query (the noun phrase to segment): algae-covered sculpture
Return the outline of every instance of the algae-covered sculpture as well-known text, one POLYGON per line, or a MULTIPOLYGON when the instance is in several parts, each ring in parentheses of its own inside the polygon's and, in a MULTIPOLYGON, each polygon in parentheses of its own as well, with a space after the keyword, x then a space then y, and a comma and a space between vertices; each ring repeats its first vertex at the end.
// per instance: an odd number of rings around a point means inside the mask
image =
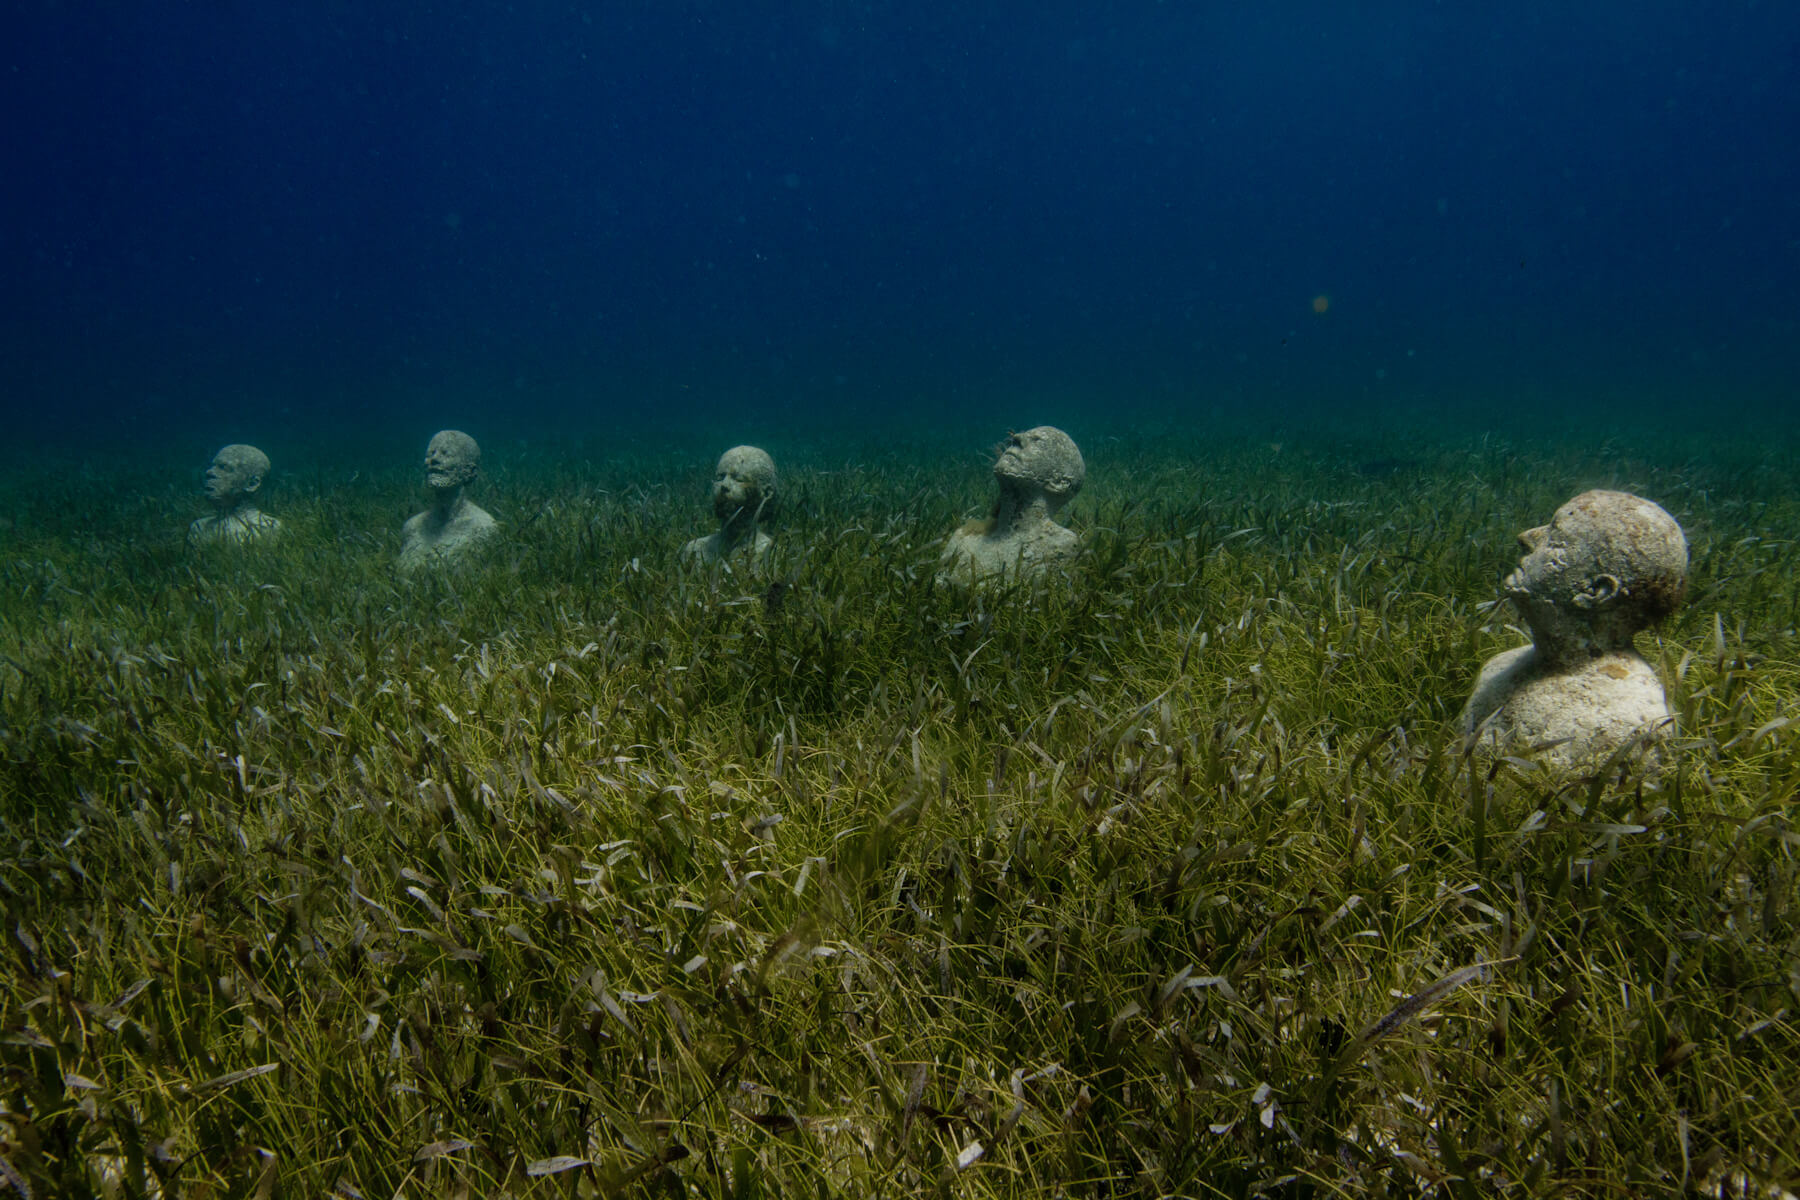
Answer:
POLYGON ((464 489, 479 476, 480 450, 476 440, 461 431, 446 430, 436 433, 428 444, 424 465, 432 506, 408 519, 402 528, 403 543, 399 558, 400 569, 411 572, 429 564, 450 562, 467 553, 494 532, 496 523, 490 514, 466 498, 464 489))
POLYGON ((743 444, 725 451, 716 464, 712 487, 713 510, 721 525, 717 532, 688 541, 680 553, 684 559, 707 563, 718 563, 737 558, 760 559, 771 548, 772 540, 760 526, 774 516, 778 488, 775 464, 765 450, 743 444))
POLYGON ((191 522, 187 535, 188 544, 195 546, 217 544, 238 545, 276 538, 282 530, 280 521, 258 509, 254 501, 271 468, 270 460, 261 450, 246 444, 230 444, 218 450, 206 472, 203 491, 215 512, 191 522))
POLYGON ((1054 522, 1053 517, 1082 487, 1086 467, 1077 445, 1059 428, 1040 426, 1010 435, 993 467, 1000 494, 989 518, 969 522, 951 534, 943 552, 940 578, 969 582, 996 577, 1022 578, 1040 574, 1051 566, 1072 559, 1079 551, 1078 535, 1054 522))
POLYGON ((1461 731, 1483 747, 1541 752, 1540 761, 1556 769, 1598 763, 1633 739, 1664 736, 1673 723, 1662 684, 1650 664, 1633 647, 1633 636, 1676 611, 1685 590, 1689 549, 1680 526, 1663 508, 1638 496, 1593 489, 1560 506, 1549 525, 1530 529, 1518 537, 1527 552, 1502 587, 1532 633, 1532 644, 1501 653, 1485 663, 1460 720, 1461 731))

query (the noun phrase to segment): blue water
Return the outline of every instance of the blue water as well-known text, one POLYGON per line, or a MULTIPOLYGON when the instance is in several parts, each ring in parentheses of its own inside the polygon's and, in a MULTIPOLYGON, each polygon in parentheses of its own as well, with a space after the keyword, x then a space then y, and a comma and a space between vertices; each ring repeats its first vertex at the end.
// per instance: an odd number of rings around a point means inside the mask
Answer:
POLYGON ((21 3, 0 16, 0 380, 22 444, 186 432, 275 446, 364 424, 424 434, 444 425, 535 434, 740 418, 747 422, 1067 424, 1071 427, 1244 416, 1298 424, 1322 414, 1377 424, 1426 416, 1498 427, 1542 413, 1727 425, 1793 418, 1800 403, 1800 4, 1599 0, 1584 4, 903 2, 325 3, 21 3))

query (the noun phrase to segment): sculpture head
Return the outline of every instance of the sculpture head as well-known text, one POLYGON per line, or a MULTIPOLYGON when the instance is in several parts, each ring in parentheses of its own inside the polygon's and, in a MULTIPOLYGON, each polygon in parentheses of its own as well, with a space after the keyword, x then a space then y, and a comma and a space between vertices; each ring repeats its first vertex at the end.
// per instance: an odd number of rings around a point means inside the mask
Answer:
POLYGON ((725 451, 716 464, 712 487, 714 513, 723 522, 747 518, 758 521, 772 517, 777 495, 777 473, 772 458, 764 451, 754 446, 738 446, 725 451))
POLYGON ((463 487, 479 475, 481 452, 476 440, 465 433, 455 430, 443 430, 434 435, 428 445, 424 461, 427 486, 437 491, 448 491, 463 487))
POLYGON ((1085 476, 1085 465, 1077 445, 1062 430, 1049 426, 1040 426, 1010 434, 994 465, 994 474, 1002 489, 1043 495, 1050 513, 1057 511, 1081 489, 1085 476))
POLYGON ((256 447, 245 444, 230 444, 218 450, 205 474, 203 488, 206 498, 216 507, 230 509, 244 502, 260 488, 271 467, 270 459, 256 447))
POLYGON ((1517 569, 1505 577, 1504 590, 1539 637, 1572 638, 1594 652, 1628 646, 1631 636, 1675 612, 1685 592, 1688 557, 1687 542, 1677 522, 1657 504, 1622 491, 1592 490, 1578 495, 1557 509, 1550 523, 1521 533, 1518 539, 1526 551, 1517 569))

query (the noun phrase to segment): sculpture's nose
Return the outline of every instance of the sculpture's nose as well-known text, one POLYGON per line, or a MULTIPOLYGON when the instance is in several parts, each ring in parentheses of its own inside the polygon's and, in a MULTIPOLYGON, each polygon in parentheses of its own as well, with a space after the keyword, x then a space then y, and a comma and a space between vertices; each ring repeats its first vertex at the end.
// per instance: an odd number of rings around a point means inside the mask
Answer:
POLYGON ((1535 551, 1543 544, 1547 531, 1548 526, 1539 526, 1521 532, 1517 538, 1520 545, 1527 552, 1535 551))

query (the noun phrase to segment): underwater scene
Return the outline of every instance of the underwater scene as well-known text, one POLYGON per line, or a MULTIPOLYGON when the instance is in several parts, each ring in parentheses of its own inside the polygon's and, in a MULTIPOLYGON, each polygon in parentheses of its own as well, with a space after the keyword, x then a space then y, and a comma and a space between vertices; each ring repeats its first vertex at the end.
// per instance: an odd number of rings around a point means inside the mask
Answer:
POLYGON ((1800 487, 1800 11, 1760 3, 1526 6, 792 3, 69 6, 44 0, 0 16, 6 188, 0 190, 0 932, 0 1194, 115 1197, 940 1196, 1789 1196, 1800 1193, 1800 487))

